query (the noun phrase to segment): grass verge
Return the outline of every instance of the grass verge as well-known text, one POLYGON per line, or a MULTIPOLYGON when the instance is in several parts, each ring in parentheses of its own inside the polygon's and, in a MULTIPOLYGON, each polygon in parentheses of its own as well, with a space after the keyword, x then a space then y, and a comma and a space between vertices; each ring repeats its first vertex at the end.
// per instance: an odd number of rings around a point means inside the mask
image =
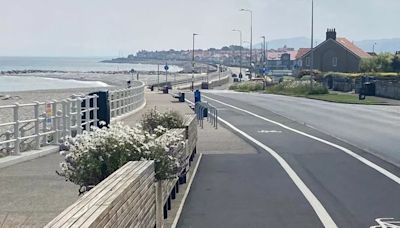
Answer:
POLYGON ((354 94, 343 94, 329 93, 331 94, 312 95, 308 95, 303 97, 313 99, 331 102, 340 103, 353 104, 374 105, 383 105, 388 104, 374 97, 368 97, 367 96, 365 100, 359 100, 358 95, 354 94))

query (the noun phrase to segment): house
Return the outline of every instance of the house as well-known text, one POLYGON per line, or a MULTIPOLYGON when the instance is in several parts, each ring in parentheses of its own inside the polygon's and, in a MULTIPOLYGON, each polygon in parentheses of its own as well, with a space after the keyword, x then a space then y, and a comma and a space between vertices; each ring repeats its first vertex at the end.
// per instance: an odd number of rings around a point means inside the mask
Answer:
POLYGON ((266 67, 270 70, 292 70, 294 65, 295 60, 295 56, 296 58, 298 52, 292 48, 287 48, 285 45, 283 48, 279 48, 276 50, 272 49, 267 51, 267 63, 266 67))
POLYGON ((372 56, 361 49, 347 39, 345 38, 336 38, 336 29, 328 29, 326 35, 326 40, 314 48, 314 50, 304 48, 299 50, 297 54, 296 59, 295 68, 298 70, 304 70, 311 69, 311 60, 313 55, 313 69, 315 69, 323 72, 327 72, 331 71, 336 72, 360 72, 360 63, 363 58, 369 58, 372 56))

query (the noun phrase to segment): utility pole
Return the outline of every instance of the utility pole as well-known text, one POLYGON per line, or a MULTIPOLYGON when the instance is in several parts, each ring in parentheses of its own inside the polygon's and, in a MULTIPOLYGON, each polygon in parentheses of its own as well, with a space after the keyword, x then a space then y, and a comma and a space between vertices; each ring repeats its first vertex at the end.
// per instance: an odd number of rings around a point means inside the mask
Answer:
MULTIPOLYGON (((243 43, 242 38, 242 31, 240 30, 234 29, 231 31, 238 32, 239 32, 240 36, 240 57, 239 61, 240 69, 240 75, 242 75, 242 52, 243 46, 242 41, 243 43)), ((241 81, 241 78, 240 79, 241 81)))
POLYGON ((159 70, 160 64, 157 64, 158 68, 157 66, 157 86, 159 92, 160 82, 160 68, 159 70))
POLYGON ((249 12, 250 14, 250 76, 252 73, 252 50, 253 38, 252 40, 253 32, 253 27, 252 29, 253 21, 253 14, 252 10, 246 9, 242 9, 239 11, 249 12))
POLYGON ((194 90, 194 79, 195 63, 195 52, 194 54, 195 48, 195 36, 199 35, 200 34, 193 33, 193 40, 192 45, 193 43, 192 52, 192 84, 191 86, 193 92, 194 90))

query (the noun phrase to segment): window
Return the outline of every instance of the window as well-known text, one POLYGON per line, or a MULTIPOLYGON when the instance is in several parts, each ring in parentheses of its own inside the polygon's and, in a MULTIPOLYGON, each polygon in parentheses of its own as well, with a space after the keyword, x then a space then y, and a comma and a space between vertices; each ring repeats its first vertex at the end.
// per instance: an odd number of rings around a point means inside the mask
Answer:
POLYGON ((310 66, 311 64, 310 57, 306 57, 306 66, 310 66))
POLYGON ((332 60, 332 66, 336 67, 337 65, 337 61, 338 61, 337 57, 333 57, 332 60))

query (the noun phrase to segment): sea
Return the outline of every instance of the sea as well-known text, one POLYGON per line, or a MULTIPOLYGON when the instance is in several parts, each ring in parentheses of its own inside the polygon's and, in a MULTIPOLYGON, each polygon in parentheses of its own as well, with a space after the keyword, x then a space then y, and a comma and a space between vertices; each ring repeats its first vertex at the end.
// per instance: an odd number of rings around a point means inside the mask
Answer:
MULTIPOLYGON (((91 72, 122 71, 128 71, 132 69, 136 71, 157 71, 158 67, 156 64, 143 64, 139 63, 133 64, 103 63, 102 60, 108 60, 113 57, 0 57, 0 71, 25 70, 61 71, 76 72, 91 72)), ((51 89, 59 89, 78 88, 93 87, 94 83, 98 87, 109 86, 105 83, 101 82, 90 82, 75 80, 69 80, 49 78, 25 76, 0 76, 0 92, 19 91, 51 89), (63 82, 61 83, 54 83, 56 82, 63 82)), ((182 70, 179 66, 171 65, 169 67, 169 72, 178 72, 182 70)), ((162 70, 164 66, 160 66, 160 70, 162 70)))

